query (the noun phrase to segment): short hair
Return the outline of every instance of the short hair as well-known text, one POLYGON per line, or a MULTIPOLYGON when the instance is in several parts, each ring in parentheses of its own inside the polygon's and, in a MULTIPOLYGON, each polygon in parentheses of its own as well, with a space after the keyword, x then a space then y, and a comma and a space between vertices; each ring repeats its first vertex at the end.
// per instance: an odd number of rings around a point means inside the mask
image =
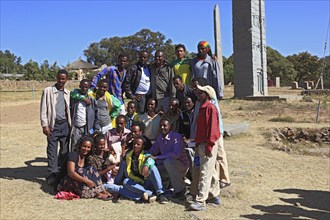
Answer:
POLYGON ((203 86, 209 85, 207 79, 202 77, 195 77, 197 78, 193 78, 192 81, 193 82, 198 82, 198 85, 203 86))
POLYGON ((143 141, 143 144, 142 149, 144 149, 146 143, 146 139, 141 135, 137 136, 133 139, 136 140, 134 139, 139 139, 143 141))
POLYGON ((109 87, 109 81, 106 79, 102 79, 100 80, 99 80, 97 84, 100 85, 102 83, 107 83, 109 87))
POLYGON ((176 75, 173 77, 173 81, 176 81, 174 80, 179 79, 181 81, 183 81, 182 77, 180 75, 176 75))
POLYGON ((123 114, 119 115, 116 117, 116 122, 121 118, 123 118, 125 121, 126 123, 126 119, 125 115, 121 115, 123 114))
POLYGON ((67 75, 65 76, 68 77, 68 73, 67 70, 63 69, 62 69, 58 70, 57 76, 58 75, 63 74, 67 75))
POLYGON ((138 126, 142 132, 143 133, 145 129, 146 126, 145 123, 144 123, 140 121, 133 121, 131 127, 136 126, 138 126))
POLYGON ((90 83, 92 82, 88 79, 82 79, 80 82, 80 84, 82 84, 86 82, 89 83, 90 83))
POLYGON ((154 98, 152 98, 152 97, 148 99, 147 103, 152 100, 155 101, 155 105, 157 108, 158 104, 158 100, 154 98))
POLYGON ((128 107, 130 104, 134 104, 136 108, 137 106, 137 102, 133 100, 132 100, 128 102, 127 105, 128 107))
POLYGON ((164 116, 159 120, 162 121, 168 121, 171 126, 172 124, 172 123, 171 119, 166 116, 164 116))
POLYGON ((178 44, 175 46, 175 50, 177 50, 179 48, 183 48, 185 52, 186 50, 186 49, 184 45, 182 44, 178 44))
POLYGON ((165 58, 165 54, 164 54, 163 50, 159 49, 157 51, 156 49, 155 55, 155 57, 157 53, 161 53, 164 58, 165 58))
POLYGON ((175 97, 171 97, 169 101, 169 102, 174 101, 178 103, 179 104, 180 104, 179 101, 179 99, 175 97))
POLYGON ((189 98, 193 103, 193 101, 192 97, 188 95, 189 96, 185 96, 184 98, 184 102, 186 102, 189 98))
POLYGON ((129 59, 129 57, 127 53, 121 53, 120 55, 119 53, 118 60, 122 58, 123 57, 127 57, 125 58, 129 59))

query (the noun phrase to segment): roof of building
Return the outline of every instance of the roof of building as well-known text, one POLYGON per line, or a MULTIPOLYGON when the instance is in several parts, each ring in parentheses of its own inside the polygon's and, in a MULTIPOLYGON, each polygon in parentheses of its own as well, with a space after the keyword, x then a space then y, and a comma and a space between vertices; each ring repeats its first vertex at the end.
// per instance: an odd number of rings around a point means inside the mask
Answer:
POLYGON ((79 59, 75 61, 68 65, 68 69, 72 70, 87 69, 94 69, 98 68, 98 67, 81 59, 80 57, 79 59))

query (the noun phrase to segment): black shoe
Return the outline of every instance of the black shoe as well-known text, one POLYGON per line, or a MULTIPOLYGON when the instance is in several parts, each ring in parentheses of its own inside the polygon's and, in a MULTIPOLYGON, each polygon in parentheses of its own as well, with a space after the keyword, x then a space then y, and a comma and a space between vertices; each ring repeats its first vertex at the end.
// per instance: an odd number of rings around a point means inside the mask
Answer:
POLYGON ((54 173, 49 174, 46 178, 45 178, 48 185, 52 185, 55 181, 56 179, 56 174, 54 173))
POLYGON ((179 192, 174 194, 172 198, 181 199, 181 200, 185 200, 186 190, 185 189, 179 192))
POLYGON ((157 196, 157 200, 160 204, 164 204, 168 203, 168 199, 163 195, 165 194, 161 194, 157 196))

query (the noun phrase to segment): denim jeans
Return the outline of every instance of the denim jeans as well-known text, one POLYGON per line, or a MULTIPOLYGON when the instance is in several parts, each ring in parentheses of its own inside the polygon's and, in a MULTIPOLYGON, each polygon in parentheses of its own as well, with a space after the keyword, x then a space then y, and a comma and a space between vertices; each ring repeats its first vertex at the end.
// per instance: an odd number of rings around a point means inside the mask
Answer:
POLYGON ((120 192, 123 188, 123 186, 122 185, 118 185, 111 183, 107 183, 103 184, 104 187, 108 192, 113 193, 120 193, 120 192))
POLYGON ((123 182, 126 177, 128 177, 126 167, 126 161, 124 160, 122 160, 120 164, 119 169, 117 175, 114 180, 114 184, 119 185, 123 185, 123 182))
POLYGON ((123 185, 123 189, 120 193, 124 196, 130 199, 135 200, 140 200, 141 197, 143 193, 147 193, 150 197, 154 191, 156 195, 158 195, 164 193, 160 174, 156 166, 153 166, 149 171, 149 175, 143 184, 137 183, 131 179, 127 177, 124 181, 123 185))

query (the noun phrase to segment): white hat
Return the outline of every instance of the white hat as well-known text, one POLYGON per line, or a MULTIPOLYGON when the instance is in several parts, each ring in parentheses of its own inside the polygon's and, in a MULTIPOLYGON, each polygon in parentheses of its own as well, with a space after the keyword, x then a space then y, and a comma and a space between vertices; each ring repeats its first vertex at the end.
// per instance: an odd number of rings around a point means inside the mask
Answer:
POLYGON ((197 85, 197 88, 200 90, 205 92, 209 95, 210 99, 212 99, 216 98, 216 94, 214 89, 210 86, 209 85, 203 86, 197 85))

